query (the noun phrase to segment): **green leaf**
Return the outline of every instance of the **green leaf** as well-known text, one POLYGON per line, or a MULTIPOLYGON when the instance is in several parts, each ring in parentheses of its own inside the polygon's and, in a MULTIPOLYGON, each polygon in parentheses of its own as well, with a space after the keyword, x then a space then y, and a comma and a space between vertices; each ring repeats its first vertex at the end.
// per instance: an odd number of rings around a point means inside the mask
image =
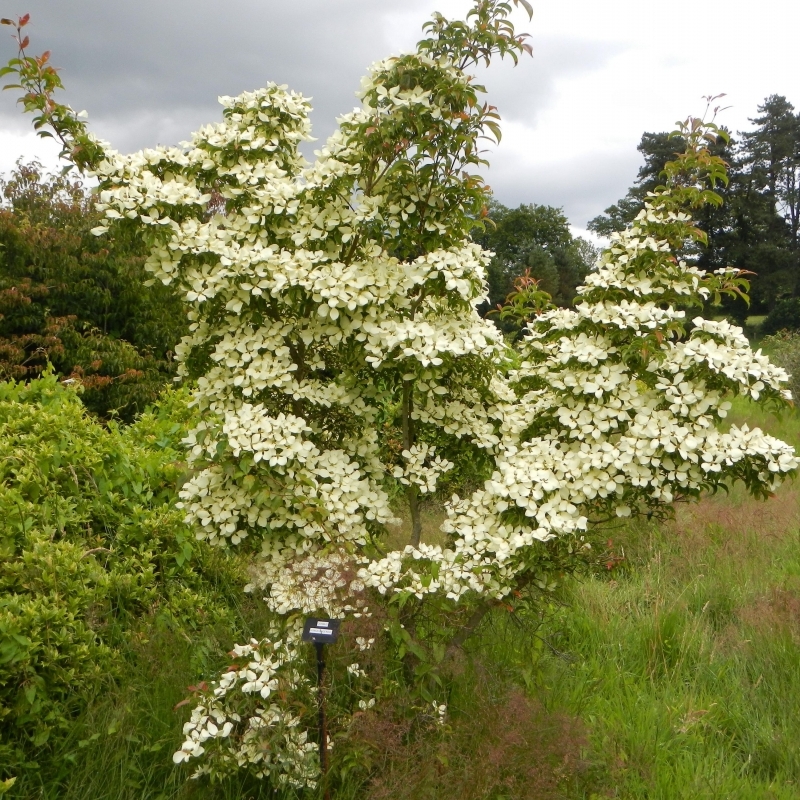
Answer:
POLYGON ((530 3, 526 0, 515 0, 515 4, 519 3, 518 4, 523 6, 528 14, 529 18, 532 19, 533 15, 533 8, 530 3))
POLYGON ((500 126, 497 122, 486 120, 484 123, 485 126, 491 130, 495 137, 497 143, 499 144, 502 138, 502 134, 500 126))

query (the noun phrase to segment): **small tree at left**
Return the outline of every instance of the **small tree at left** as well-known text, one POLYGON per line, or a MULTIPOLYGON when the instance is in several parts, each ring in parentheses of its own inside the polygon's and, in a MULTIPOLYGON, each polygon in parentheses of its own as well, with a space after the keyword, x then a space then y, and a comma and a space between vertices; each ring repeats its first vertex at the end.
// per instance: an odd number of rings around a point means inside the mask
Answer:
POLYGON ((144 249, 140 240, 124 233, 100 240, 90 232, 101 219, 82 183, 64 176, 47 176, 36 162, 19 167, 0 185, 0 377, 26 381, 39 374, 48 362, 64 377, 82 386, 84 404, 97 413, 130 419, 152 402, 174 373, 172 354, 187 325, 178 295, 166 286, 144 287, 144 249))

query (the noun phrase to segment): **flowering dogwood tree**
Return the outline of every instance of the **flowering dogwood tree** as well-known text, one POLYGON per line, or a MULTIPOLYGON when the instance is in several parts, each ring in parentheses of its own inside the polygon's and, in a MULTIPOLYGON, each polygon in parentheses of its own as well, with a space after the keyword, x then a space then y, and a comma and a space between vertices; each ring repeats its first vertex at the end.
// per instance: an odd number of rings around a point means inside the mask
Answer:
POLYGON ((470 229, 483 223, 488 190, 475 171, 484 163, 479 139, 500 138, 496 109, 482 102, 472 69, 496 56, 517 58, 528 47, 509 22, 510 3, 477 0, 464 23, 435 16, 416 52, 374 64, 361 86, 361 106, 339 119, 339 128, 308 165, 297 147, 311 138, 306 99, 277 85, 222 100, 223 122, 203 128, 182 146, 122 155, 88 133, 84 123, 51 96, 60 83, 45 59, 22 55, 10 64, 27 90, 23 104, 61 137, 67 155, 99 180, 97 202, 110 226, 135 226, 152 246, 147 268, 156 279, 181 288, 192 328, 178 350, 181 374, 196 380, 195 399, 204 416, 187 441, 193 474, 180 492, 183 506, 199 537, 224 547, 250 547, 256 555, 252 584, 275 614, 271 632, 234 650, 235 663, 197 703, 175 761, 202 759, 198 772, 219 775, 244 766, 283 785, 313 786, 320 776, 316 745, 306 731, 314 693, 298 637, 307 614, 381 620, 377 635, 354 637, 347 672, 353 709, 368 710, 388 689, 352 658, 377 646, 405 667, 397 681, 410 680, 436 721, 445 713, 439 668, 496 604, 524 605, 552 586, 553 576, 578 564, 593 526, 618 516, 660 512, 674 503, 741 479, 756 495, 770 492, 798 465, 792 448, 756 429, 721 426, 733 395, 779 405, 789 400, 783 371, 752 350, 739 329, 686 314, 725 292, 742 292, 745 283, 734 268, 708 275, 680 257, 688 245, 703 238, 692 223, 692 208, 718 199, 711 189, 725 171, 704 145, 718 131, 712 123, 690 121, 682 132, 690 144, 634 223, 615 238, 581 289, 574 309, 513 308, 536 312, 514 347, 476 309, 485 299, 487 254, 470 240, 470 229), (439 545, 421 542, 420 499, 450 492, 439 545), (412 527, 408 544, 392 550, 391 528, 403 503, 412 527))

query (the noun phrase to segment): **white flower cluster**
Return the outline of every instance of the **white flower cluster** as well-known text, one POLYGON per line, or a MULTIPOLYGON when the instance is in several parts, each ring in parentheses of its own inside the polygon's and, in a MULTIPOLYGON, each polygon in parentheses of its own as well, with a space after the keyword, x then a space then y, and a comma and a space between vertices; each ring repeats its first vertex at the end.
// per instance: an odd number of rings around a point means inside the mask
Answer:
MULTIPOLYGON (((275 702, 261 703, 269 700, 279 689, 284 692, 296 692, 307 682, 299 666, 299 655, 292 636, 288 640, 273 642, 252 640, 249 644, 236 646, 232 654, 239 663, 223 675, 202 698, 183 730, 186 740, 173 757, 176 764, 202 756, 210 749, 214 754, 218 771, 253 767, 257 777, 271 776, 279 786, 315 788, 319 773, 318 745, 309 740, 297 716, 287 711, 275 702), (237 692, 253 698, 250 714, 245 720, 237 710, 237 692)), ((195 771, 194 778, 208 772, 208 766, 201 766, 195 771)))
POLYGON ((251 452, 255 463, 263 460, 271 466, 286 466, 289 461, 306 462, 311 455, 318 452, 313 443, 303 439, 301 435, 311 431, 304 419, 281 413, 272 418, 262 404, 254 406, 244 402, 239 409, 227 412, 222 428, 223 435, 227 437, 229 447, 233 456, 238 457, 243 452, 251 452))
POLYGON ((352 556, 342 551, 311 554, 303 558, 285 558, 279 553, 273 553, 256 563, 252 569, 252 581, 246 588, 247 592, 264 591, 268 593, 264 598, 271 610, 282 615, 301 613, 307 615, 316 613, 339 619, 347 614, 358 617, 370 613, 364 595, 365 584, 358 576, 358 564, 352 556))
POLYGON ((438 479, 441 474, 450 470, 455 466, 452 462, 435 455, 435 448, 425 443, 417 443, 401 453, 406 463, 402 466, 396 466, 393 471, 394 476, 404 485, 414 485, 418 487, 420 492, 434 494, 438 479))
POLYGON ((355 662, 347 666, 347 672, 355 678, 359 678, 366 677, 366 672, 360 667, 359 663, 355 662))
MULTIPOLYGON (((223 429, 227 435, 228 447, 234 456, 252 452, 254 465, 250 487, 233 479, 220 463, 213 463, 198 472, 184 484, 180 492, 181 506, 186 509, 188 522, 196 524, 198 538, 207 538, 212 544, 227 541, 237 545, 253 529, 281 530, 287 534, 279 550, 288 548, 296 555, 302 555, 326 542, 347 540, 361 545, 367 540, 370 524, 385 525, 396 521, 386 493, 352 456, 342 450, 320 450, 299 435, 307 430, 302 420, 293 417, 252 419, 247 411, 245 418, 248 427, 242 427, 242 417, 233 413, 227 414, 223 429), (258 503, 254 499, 262 489, 256 477, 274 485, 271 494, 258 503)), ((189 438, 194 458, 199 458, 207 449, 197 443, 197 430, 189 438)), ((372 441, 368 437, 360 444, 371 451, 372 441)), ((212 446, 219 448, 221 440, 211 439, 212 446)), ((209 431, 203 423, 203 432, 209 431)))

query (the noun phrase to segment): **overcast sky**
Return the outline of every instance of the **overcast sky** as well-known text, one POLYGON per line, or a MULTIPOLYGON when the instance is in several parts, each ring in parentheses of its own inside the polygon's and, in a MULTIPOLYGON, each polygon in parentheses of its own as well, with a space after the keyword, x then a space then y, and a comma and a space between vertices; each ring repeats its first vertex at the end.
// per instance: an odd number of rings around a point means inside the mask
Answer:
MULTIPOLYGON (((641 163, 636 148, 643 131, 671 130, 676 119, 704 111, 703 95, 727 92, 721 121, 734 131, 744 129, 767 94, 783 94, 800 109, 800 61, 797 38, 800 27, 800 0, 730 0, 726 3, 700 3, 695 0, 531 0, 536 14, 529 24, 523 12, 516 12, 517 29, 530 31, 534 55, 515 68, 498 62, 483 78, 504 119, 504 141, 492 155, 488 178, 498 200, 508 205, 533 202, 561 206, 577 229, 625 193, 641 163)), ((435 9, 449 16, 464 16, 470 0, 233 0, 222 3, 211 0, 2 0, 2 16, 30 13, 31 53, 49 50, 67 88, 63 98, 77 110, 87 109, 94 130, 121 151, 181 141, 200 125, 219 118, 218 94, 234 95, 276 80, 313 98, 315 136, 328 137, 337 115, 353 108, 360 77, 372 61, 414 47, 421 25, 435 9)), ((35 138, 9 91, 0 95, 0 171, 8 171, 20 156, 38 156, 48 165, 55 163, 55 147, 35 138)), ((16 55, 6 27, 0 30, 0 62, 16 55)))

